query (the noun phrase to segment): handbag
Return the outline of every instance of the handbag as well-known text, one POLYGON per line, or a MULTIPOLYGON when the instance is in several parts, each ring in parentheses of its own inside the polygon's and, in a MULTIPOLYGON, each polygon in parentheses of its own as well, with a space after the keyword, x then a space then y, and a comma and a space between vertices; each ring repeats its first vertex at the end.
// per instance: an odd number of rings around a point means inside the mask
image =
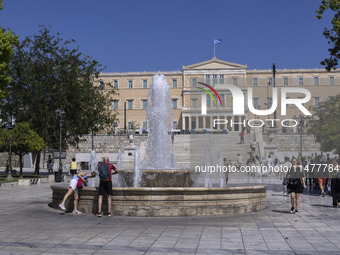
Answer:
POLYGON ((82 189, 83 187, 83 182, 81 178, 79 178, 77 182, 77 187, 78 189, 82 189))

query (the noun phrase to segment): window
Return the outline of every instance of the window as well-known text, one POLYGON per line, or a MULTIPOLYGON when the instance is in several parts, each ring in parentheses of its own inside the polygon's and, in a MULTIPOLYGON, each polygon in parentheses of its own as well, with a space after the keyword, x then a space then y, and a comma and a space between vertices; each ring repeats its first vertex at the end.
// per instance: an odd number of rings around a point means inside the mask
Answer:
POLYGON ((267 99, 267 104, 269 110, 272 106, 272 98, 270 97, 268 98, 267 99))
POLYGON ((176 130, 177 129, 178 129, 177 121, 173 121, 172 124, 172 129, 176 130))
POLYGON ((213 76, 213 85, 217 84, 217 76, 215 73, 213 76))
POLYGON ((224 75, 220 75, 220 82, 218 83, 223 84, 224 84, 224 75))
POLYGON ((147 121, 143 121, 142 126, 142 130, 147 130, 147 121))
POLYGON ((132 129, 132 122, 128 122, 128 129, 132 129))
POLYGON ((314 85, 317 86, 319 85, 319 77, 314 77, 314 85))
POLYGON ((195 99, 191 99, 191 106, 192 108, 196 108, 197 106, 197 100, 198 102, 197 98, 195 99))
POLYGON ((133 108, 133 100, 127 100, 128 104, 128 110, 132 110, 133 108))
POLYGON ((223 95, 220 95, 221 100, 222 104, 222 106, 226 106, 225 103, 225 95, 221 94, 223 95))
POLYGON ((102 89, 104 89, 104 81, 103 80, 99 80, 99 82, 98 86, 102 89))
POLYGON ((253 107, 256 109, 260 108, 259 107, 259 98, 253 98, 253 107))
POLYGON ((172 88, 177 88, 177 79, 172 79, 172 88))
POLYGON ((143 99, 142 102, 142 108, 145 110, 146 109, 148 104, 148 100, 147 99, 143 99))
POLYGON ((252 85, 254 86, 258 86, 258 78, 253 78, 252 82, 253 80, 252 85))
POLYGON ((148 80, 142 80, 142 87, 144 88, 148 88, 148 80))
POLYGON ((118 80, 114 80, 113 83, 115 89, 118 89, 119 87, 119 81, 118 80))
POLYGON ((191 78, 191 87, 196 87, 197 82, 197 78, 191 78))
POLYGON ((206 75, 205 80, 205 84, 206 82, 209 86, 210 84, 210 75, 206 75))
POLYGON ((273 86, 273 78, 272 77, 268 77, 267 82, 268 86, 273 86))
POLYGON ((298 77, 298 82, 299 86, 303 86, 304 85, 304 81, 303 77, 298 77))
POLYGON ((284 86, 288 86, 289 85, 289 81, 288 77, 283 77, 283 84, 284 86))
POLYGON ((232 83, 234 86, 238 86, 238 78, 234 77, 233 79, 232 77, 232 83))
POLYGON ((320 97, 314 97, 314 105, 315 107, 319 107, 320 103, 320 97))
POLYGON ((177 109, 177 103, 178 99, 172 99, 172 109, 177 109))
POLYGON ((128 80, 128 88, 133 88, 133 80, 128 80))
POLYGON ((113 103, 113 110, 118 110, 118 100, 114 100, 113 103))
POLYGON ((330 85, 334 85, 334 83, 335 77, 333 76, 331 76, 329 77, 330 81, 330 85))
POLYGON ((209 108, 211 105, 211 100, 210 96, 206 96, 206 106, 209 108))

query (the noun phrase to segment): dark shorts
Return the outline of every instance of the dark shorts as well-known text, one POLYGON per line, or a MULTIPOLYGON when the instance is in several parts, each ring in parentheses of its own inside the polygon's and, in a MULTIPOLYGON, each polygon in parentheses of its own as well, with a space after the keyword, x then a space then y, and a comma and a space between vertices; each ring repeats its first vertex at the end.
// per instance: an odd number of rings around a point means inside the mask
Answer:
POLYGON ((112 194, 112 183, 111 181, 108 181, 104 182, 100 182, 99 187, 99 195, 104 195, 106 194, 111 196, 112 194))
POLYGON ((77 174, 77 170, 70 170, 70 174, 72 175, 76 175, 77 174))

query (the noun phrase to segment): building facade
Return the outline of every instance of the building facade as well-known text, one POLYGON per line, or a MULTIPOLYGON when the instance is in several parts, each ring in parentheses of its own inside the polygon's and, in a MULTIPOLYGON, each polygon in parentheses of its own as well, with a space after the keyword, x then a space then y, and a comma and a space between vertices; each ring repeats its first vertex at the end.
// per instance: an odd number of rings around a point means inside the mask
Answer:
MULTIPOLYGON (((183 66, 182 71, 164 72, 158 72, 165 75, 169 86, 172 103, 173 113, 171 124, 171 130, 220 131, 238 131, 245 125, 257 126, 262 125, 268 128, 274 128, 278 131, 286 131, 294 126, 294 116, 305 115, 297 105, 289 102, 290 98, 303 100, 308 95, 295 90, 294 88, 302 89, 306 92, 310 91, 310 99, 301 105, 312 114, 314 108, 319 106, 320 102, 324 101, 329 97, 340 93, 340 72, 336 70, 328 72, 324 69, 277 69, 274 78, 272 69, 262 70, 248 70, 246 65, 242 65, 220 60, 214 57, 210 60, 187 66, 183 66), (243 106, 244 112, 234 114, 234 110, 236 105, 243 106), (265 115, 259 114, 255 111, 268 111, 265 115), (288 101, 281 101, 284 96, 288 101)), ((112 108, 117 114, 118 120, 113 124, 121 130, 135 124, 142 130, 148 129, 145 111, 147 104, 149 89, 153 76, 157 72, 128 72, 130 73, 102 73, 98 79, 105 82, 111 82, 117 90, 112 108)))

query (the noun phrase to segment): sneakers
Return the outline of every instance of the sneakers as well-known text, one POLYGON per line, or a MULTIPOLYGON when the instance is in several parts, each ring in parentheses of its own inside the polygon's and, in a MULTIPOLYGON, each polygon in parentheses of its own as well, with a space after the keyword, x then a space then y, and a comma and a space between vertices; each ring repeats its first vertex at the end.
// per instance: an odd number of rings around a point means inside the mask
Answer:
POLYGON ((295 214, 298 214, 298 210, 295 210, 295 214))
POLYGON ((78 214, 76 215, 81 214, 81 212, 77 210, 73 210, 72 214, 73 213, 74 214, 78 214))
POLYGON ((291 214, 295 213, 294 212, 294 207, 292 207, 290 211, 291 214))
POLYGON ((62 203, 60 203, 59 206, 62 210, 66 211, 65 205, 62 203))
POLYGON ((285 196, 289 195, 285 192, 285 193, 282 194, 285 196))
POLYGON ((322 197, 324 197, 325 196, 325 192, 324 191, 321 193, 322 197))

